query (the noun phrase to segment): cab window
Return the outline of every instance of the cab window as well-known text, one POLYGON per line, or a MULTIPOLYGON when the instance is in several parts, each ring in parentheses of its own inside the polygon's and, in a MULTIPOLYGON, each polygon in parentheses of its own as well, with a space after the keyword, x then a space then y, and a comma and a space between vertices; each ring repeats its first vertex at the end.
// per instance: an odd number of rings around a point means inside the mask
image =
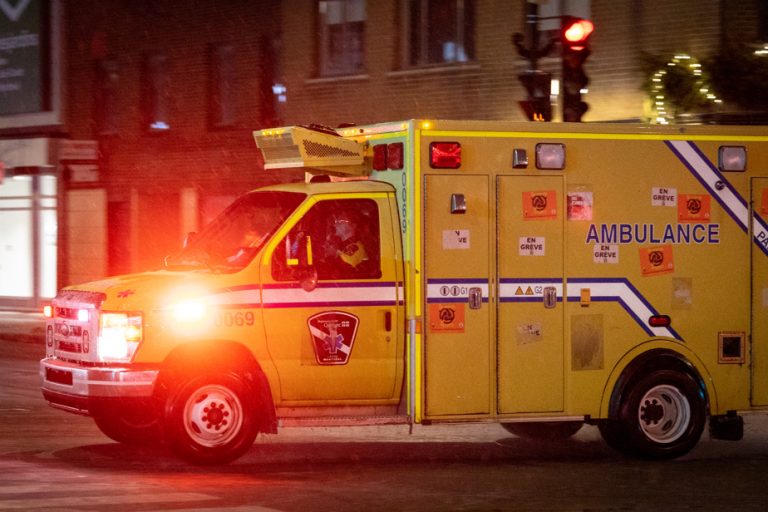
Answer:
POLYGON ((318 280, 376 279, 381 277, 379 220, 377 204, 372 199, 323 200, 310 209, 305 216, 278 245, 273 255, 272 268, 272 277, 278 281, 291 281, 300 279, 310 269, 315 269, 318 280))

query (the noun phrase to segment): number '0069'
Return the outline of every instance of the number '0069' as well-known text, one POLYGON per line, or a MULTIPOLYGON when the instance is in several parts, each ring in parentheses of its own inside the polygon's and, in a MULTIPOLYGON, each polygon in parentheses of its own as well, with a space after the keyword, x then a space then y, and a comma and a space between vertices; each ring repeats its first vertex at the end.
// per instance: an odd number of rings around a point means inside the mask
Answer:
POLYGON ((253 312, 250 311, 246 312, 220 312, 217 317, 216 324, 218 326, 233 327, 252 326, 255 322, 255 316, 253 312))

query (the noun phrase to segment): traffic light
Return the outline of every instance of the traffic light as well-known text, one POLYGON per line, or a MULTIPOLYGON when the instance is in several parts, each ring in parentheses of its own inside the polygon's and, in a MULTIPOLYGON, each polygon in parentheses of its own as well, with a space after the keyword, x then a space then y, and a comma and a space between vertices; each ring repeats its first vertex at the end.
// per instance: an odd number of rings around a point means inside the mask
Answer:
POLYGON ((582 116, 588 109, 588 104, 581 100, 581 90, 587 86, 589 80, 583 68, 584 63, 590 54, 589 41, 590 36, 594 29, 593 23, 588 20, 567 16, 562 18, 561 34, 562 56, 562 85, 563 121, 580 122, 582 116))
POLYGON ((519 79, 526 89, 528 94, 527 100, 518 103, 530 121, 551 121, 552 117, 552 111, 550 98, 551 84, 551 74, 538 70, 529 70, 519 75, 519 79))

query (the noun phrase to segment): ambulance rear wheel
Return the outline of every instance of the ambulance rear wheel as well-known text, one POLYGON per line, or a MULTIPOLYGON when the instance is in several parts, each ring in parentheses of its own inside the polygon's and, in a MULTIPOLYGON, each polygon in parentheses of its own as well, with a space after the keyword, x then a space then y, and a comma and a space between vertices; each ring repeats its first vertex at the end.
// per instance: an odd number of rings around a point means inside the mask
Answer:
POLYGON ((561 422, 520 422, 502 423, 502 426, 509 432, 521 438, 537 440, 560 440, 569 438, 577 433, 583 426, 583 422, 567 421, 561 422))
POLYGON ((238 374, 230 373, 217 373, 193 377, 180 385, 168 400, 165 413, 165 439, 172 450, 184 459, 197 464, 221 464, 231 462, 245 453, 252 445, 257 434, 256 409, 252 402, 251 385, 238 374))
POLYGON ((681 456, 688 452, 698 443, 706 422, 706 400, 703 390, 695 378, 688 373, 674 370, 657 370, 639 379, 631 385, 619 407, 617 421, 609 421, 600 429, 608 444, 628 454, 649 459, 669 459, 681 456))

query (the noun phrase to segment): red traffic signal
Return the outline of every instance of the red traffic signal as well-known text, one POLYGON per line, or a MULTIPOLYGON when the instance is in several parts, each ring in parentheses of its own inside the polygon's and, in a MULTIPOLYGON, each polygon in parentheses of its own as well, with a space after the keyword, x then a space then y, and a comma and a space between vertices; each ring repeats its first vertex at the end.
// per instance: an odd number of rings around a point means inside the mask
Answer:
POLYGON ((566 17, 563 21, 561 33, 563 45, 574 51, 580 51, 586 47, 590 36, 594 30, 594 25, 591 21, 583 19, 570 17, 566 17))

